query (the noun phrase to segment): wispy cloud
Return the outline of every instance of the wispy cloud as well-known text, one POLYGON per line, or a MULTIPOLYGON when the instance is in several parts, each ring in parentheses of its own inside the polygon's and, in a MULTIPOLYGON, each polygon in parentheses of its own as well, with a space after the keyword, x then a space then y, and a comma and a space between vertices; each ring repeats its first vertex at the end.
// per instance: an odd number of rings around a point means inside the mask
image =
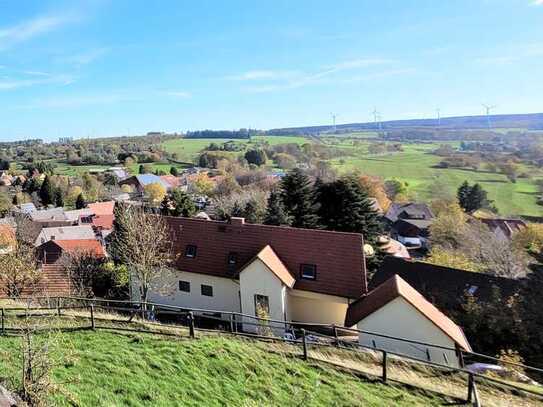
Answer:
POLYGON ((9 27, 0 28, 0 50, 4 50, 33 38, 49 32, 75 20, 75 16, 71 14, 64 15, 60 14, 58 15, 49 15, 39 16, 34 18, 9 27))
POLYGON ((501 55, 480 57, 475 60, 477 63, 487 65, 507 65, 515 63, 525 59, 543 56, 543 43, 532 43, 530 44, 521 44, 514 47, 513 46, 513 50, 501 55))
POLYGON ((8 91, 13 90, 40 85, 61 85, 65 86, 71 84, 76 80, 72 76, 68 75, 49 75, 44 73, 44 75, 35 75, 38 77, 32 78, 8 78, 6 77, 0 80, 0 91, 8 91))
POLYGON ((73 65, 79 67, 90 64, 104 55, 110 51, 110 49, 106 47, 96 48, 87 50, 76 54, 60 58, 61 62, 73 65))
POLYGON ((543 0, 534 0, 532 3, 532 5, 539 6, 543 5, 543 0))
POLYGON ((118 93, 112 92, 114 93, 67 96, 62 96, 39 99, 33 101, 27 104, 18 106, 17 107, 21 109, 62 109, 75 108, 93 105, 107 105, 126 102, 142 100, 144 98, 120 92, 118 93))
MULTIPOLYGON (((293 89, 315 84, 322 83, 333 78, 340 73, 349 72, 392 63, 392 60, 379 58, 362 58, 338 62, 335 64, 323 67, 319 70, 315 72, 287 71, 275 71, 271 70, 249 71, 237 76, 237 80, 254 81, 259 81, 258 84, 246 87, 245 90, 252 93, 262 93, 275 91, 285 89, 293 89)), ((335 80, 342 81, 337 76, 335 80)))
POLYGON ((184 91, 165 91, 160 93, 164 94, 162 95, 170 96, 176 98, 183 99, 187 99, 192 97, 192 95, 190 92, 184 91))

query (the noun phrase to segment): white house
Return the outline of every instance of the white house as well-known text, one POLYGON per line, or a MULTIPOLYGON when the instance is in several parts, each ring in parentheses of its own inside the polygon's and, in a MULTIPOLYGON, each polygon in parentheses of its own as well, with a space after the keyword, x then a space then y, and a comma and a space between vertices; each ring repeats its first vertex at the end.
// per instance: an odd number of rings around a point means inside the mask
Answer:
MULTIPOLYGON (((160 285, 161 289, 150 292, 150 301, 185 307, 237 312, 253 316, 267 314, 269 318, 281 321, 311 322, 343 325, 349 304, 366 292, 366 272, 362 248, 363 240, 361 234, 324 231, 252 224, 246 224, 242 218, 232 218, 230 222, 221 222, 202 219, 176 218, 166 218, 171 233, 173 246, 177 258, 175 271, 166 275, 160 285)), ((244 329, 251 330, 249 320, 244 319, 244 329)))
POLYGON ((455 367, 460 365, 459 354, 455 349, 460 349, 471 352, 471 348, 461 328, 446 316, 399 276, 395 275, 355 302, 349 305, 345 322, 346 326, 356 325, 358 329, 365 332, 359 334, 359 343, 365 346, 402 354, 418 359, 455 367), (402 341, 392 338, 403 338, 413 342, 402 341))

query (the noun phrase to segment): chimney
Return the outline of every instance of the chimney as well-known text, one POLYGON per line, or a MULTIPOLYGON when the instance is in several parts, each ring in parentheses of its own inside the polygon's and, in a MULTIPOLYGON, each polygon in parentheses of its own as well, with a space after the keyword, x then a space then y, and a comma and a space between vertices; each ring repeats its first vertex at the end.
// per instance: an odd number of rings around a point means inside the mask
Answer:
POLYGON ((230 220, 230 224, 234 226, 243 226, 245 222, 245 219, 242 217, 231 217, 230 220))
POLYGON ((52 235, 50 238, 51 241, 54 241, 55 239, 55 235, 52 235))

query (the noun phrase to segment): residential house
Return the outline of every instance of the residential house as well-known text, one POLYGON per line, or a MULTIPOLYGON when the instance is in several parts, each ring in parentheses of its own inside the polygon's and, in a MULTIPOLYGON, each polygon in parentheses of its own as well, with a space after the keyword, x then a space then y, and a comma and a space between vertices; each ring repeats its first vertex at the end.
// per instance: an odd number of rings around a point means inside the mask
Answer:
POLYGON ((53 208, 47 209, 34 211, 27 213, 32 221, 38 224, 42 227, 48 227, 69 226, 73 224, 73 222, 66 215, 63 208, 53 208))
POLYGON ((106 256, 105 250, 99 241, 95 239, 82 239, 78 240, 50 240, 42 244, 38 248, 38 258, 44 265, 60 264, 59 260, 61 259, 64 254, 72 255, 81 254, 89 254, 99 258, 107 257, 106 256))
POLYGON ((434 218, 434 216, 429 206, 423 203, 392 203, 384 217, 391 229, 393 237, 403 244, 409 249, 427 248, 429 233, 429 228, 434 218))
MULTIPOLYGON (((257 304, 272 320, 343 324, 348 304, 366 292, 366 273, 363 251, 363 237, 359 234, 252 224, 246 224, 243 218, 233 218, 228 222, 213 221, 201 219, 166 217, 176 258, 176 272, 165 276, 159 285, 164 289, 150 292, 150 300, 179 306, 256 315, 257 304)), ((134 289, 132 294, 137 300, 137 293, 134 289)))
POLYGON ((146 186, 152 184, 157 183, 161 185, 168 191, 171 189, 171 185, 163 180, 159 176, 152 174, 141 174, 139 175, 131 176, 119 182, 119 185, 130 185, 137 193, 143 194, 146 186))
POLYGON ((512 239, 513 235, 517 232, 523 230, 527 225, 523 220, 517 219, 495 218, 492 219, 488 218, 479 219, 479 221, 486 225, 496 236, 500 240, 508 241, 512 239))
POLYGON ((46 242, 52 240, 92 240, 96 239, 96 235, 93 226, 87 225, 85 226, 75 226, 42 228, 34 244, 37 247, 46 242))
POLYGON ((373 276, 369 284, 370 289, 374 289, 392 277, 397 274, 426 298, 441 309, 447 312, 462 312, 466 294, 471 294, 481 301, 485 302, 491 299, 497 288, 504 299, 513 295, 521 288, 522 280, 513 279, 435 265, 428 263, 387 256, 383 261, 379 269, 373 276))
POLYGON ((461 366, 460 354, 457 350, 471 351, 471 348, 461 328, 427 300, 416 290, 398 275, 394 275, 364 296, 349 305, 344 326, 351 326, 356 324, 358 330, 365 331, 359 334, 359 343, 364 346, 406 355, 418 359, 455 367, 461 366), (394 339, 400 338, 405 340, 394 339))
POLYGON ((186 177, 178 177, 171 175, 165 175, 159 177, 162 181, 166 182, 170 187, 170 189, 179 188, 180 188, 186 191, 187 189, 186 177))

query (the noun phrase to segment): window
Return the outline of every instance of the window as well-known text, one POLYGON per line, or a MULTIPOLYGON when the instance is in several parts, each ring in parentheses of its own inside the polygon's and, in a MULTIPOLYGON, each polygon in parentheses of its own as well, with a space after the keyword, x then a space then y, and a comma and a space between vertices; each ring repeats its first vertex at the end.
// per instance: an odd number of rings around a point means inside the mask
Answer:
POLYGON ((228 261, 227 259, 228 265, 235 265, 237 262, 237 253, 233 252, 230 252, 228 255, 228 261))
POLYGON ((185 257, 194 258, 196 257, 197 250, 197 246, 193 245, 187 245, 186 248, 185 253, 185 257))
POLYGON ((269 297, 264 295, 256 294, 254 295, 255 307, 255 315, 260 318, 269 318, 269 297))
POLYGON ((188 292, 190 292, 190 282, 184 281, 179 281, 179 291, 188 292))
POLYGON ((467 292, 471 295, 474 295, 478 288, 478 286, 472 285, 468 288, 467 292))
POLYGON ((213 287, 209 285, 206 285, 202 284, 201 287, 201 295, 206 296, 212 297, 213 295, 213 287))
POLYGON ((301 264, 300 269, 301 278, 306 279, 315 280, 316 278, 316 265, 312 264, 301 264))

